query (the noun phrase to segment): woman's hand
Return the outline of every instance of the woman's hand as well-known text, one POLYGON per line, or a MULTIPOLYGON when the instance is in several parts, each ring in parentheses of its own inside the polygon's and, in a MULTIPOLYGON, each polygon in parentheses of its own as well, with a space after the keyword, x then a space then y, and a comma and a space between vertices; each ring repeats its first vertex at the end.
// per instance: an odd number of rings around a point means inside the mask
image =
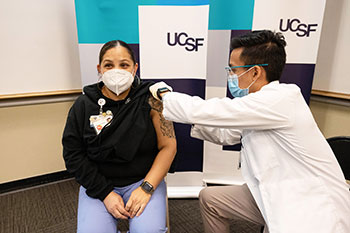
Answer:
POLYGON ((137 187, 132 193, 126 205, 126 208, 125 208, 129 213, 131 218, 135 217, 135 214, 137 217, 141 215, 148 203, 151 197, 151 194, 149 194, 144 191, 143 191, 141 187, 137 187))
POLYGON ((115 218, 120 219, 128 219, 129 216, 130 218, 130 214, 126 210, 124 207, 124 202, 121 196, 116 193, 112 191, 111 191, 103 201, 103 202, 109 213, 113 215, 115 218))

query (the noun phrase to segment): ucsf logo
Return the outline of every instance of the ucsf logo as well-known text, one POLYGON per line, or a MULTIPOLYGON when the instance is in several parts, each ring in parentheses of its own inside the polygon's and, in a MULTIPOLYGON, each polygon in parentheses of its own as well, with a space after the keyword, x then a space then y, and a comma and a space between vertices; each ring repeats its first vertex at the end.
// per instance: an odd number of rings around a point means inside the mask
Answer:
POLYGON ((309 37, 311 32, 315 32, 318 25, 319 24, 308 24, 300 23, 302 22, 298 19, 294 18, 294 19, 287 19, 284 26, 284 20, 282 19, 280 19, 280 23, 279 28, 281 32, 285 32, 289 30, 293 32, 296 32, 296 35, 300 37, 305 37, 303 36, 309 37))
POLYGON ((186 32, 174 33, 173 38, 174 38, 172 42, 171 40, 171 36, 172 37, 170 32, 168 32, 167 35, 167 42, 169 46, 176 46, 177 44, 180 46, 185 46, 185 49, 188 51, 198 51, 198 47, 203 45, 204 38, 197 38, 189 37, 186 32))

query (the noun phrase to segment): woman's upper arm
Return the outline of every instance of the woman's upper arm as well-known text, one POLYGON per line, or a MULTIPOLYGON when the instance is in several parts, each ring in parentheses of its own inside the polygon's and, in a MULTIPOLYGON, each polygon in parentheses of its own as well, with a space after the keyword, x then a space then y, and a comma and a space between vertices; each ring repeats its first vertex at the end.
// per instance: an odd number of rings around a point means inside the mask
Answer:
POLYGON ((173 124, 171 121, 166 120, 162 114, 163 107, 162 102, 157 100, 152 96, 151 95, 148 101, 148 102, 151 107, 151 113, 150 113, 153 124, 157 135, 158 149, 161 149, 165 147, 169 147, 174 149, 175 151, 176 149, 176 141, 174 129, 173 124))

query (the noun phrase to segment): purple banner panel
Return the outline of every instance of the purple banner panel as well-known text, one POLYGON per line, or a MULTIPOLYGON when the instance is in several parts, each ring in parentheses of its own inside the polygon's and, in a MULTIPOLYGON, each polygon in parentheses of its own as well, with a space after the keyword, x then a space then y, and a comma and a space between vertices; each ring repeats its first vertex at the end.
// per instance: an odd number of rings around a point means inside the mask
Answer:
POLYGON ((244 35, 252 31, 250 30, 231 30, 231 41, 232 39, 233 38, 239 36, 244 35))
POLYGON ((138 64, 138 69, 136 74, 140 77, 140 58, 139 53, 140 55, 139 48, 139 44, 128 44, 134 53, 135 59, 138 64))
POLYGON ((313 79, 315 67, 315 64, 286 64, 281 77, 280 82, 283 83, 293 83, 299 86, 306 102, 309 104, 310 97, 311 93, 313 79))

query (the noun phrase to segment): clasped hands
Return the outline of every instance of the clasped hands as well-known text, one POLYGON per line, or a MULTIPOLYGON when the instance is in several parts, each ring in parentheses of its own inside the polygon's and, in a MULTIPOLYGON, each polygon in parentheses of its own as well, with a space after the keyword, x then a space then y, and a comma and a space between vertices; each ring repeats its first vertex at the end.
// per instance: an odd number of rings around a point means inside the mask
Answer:
POLYGON ((132 193, 126 205, 124 205, 124 202, 121 196, 114 192, 110 192, 104 200, 103 202, 108 212, 118 219, 125 219, 137 217, 141 215, 148 203, 152 195, 145 192, 140 188, 142 187, 137 187, 132 193))

